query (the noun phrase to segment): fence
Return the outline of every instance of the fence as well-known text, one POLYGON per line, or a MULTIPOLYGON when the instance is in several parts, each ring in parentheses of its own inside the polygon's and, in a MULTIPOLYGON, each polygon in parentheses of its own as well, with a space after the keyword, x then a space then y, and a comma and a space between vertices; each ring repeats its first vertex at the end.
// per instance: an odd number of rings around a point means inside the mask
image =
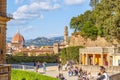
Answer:
POLYGON ((12 69, 17 69, 24 70, 35 71, 35 67, 33 66, 23 65, 15 64, 11 64, 12 69))
POLYGON ((9 65, 2 65, 1 63, 0 68, 0 80, 10 80, 11 79, 10 75, 11 71, 11 66, 9 65))

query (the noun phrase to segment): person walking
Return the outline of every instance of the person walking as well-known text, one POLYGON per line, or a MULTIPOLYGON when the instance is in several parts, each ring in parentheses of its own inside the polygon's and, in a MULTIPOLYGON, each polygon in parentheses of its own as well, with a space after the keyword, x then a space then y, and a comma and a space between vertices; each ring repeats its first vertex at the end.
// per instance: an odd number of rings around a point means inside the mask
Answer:
POLYGON ((43 64, 43 72, 46 73, 46 62, 43 62, 42 66, 43 64))
POLYGON ((60 62, 58 65, 58 71, 61 71, 62 69, 62 64, 60 62))
POLYGON ((99 75, 97 79, 98 80, 109 80, 109 77, 105 70, 105 67, 101 66, 100 65, 100 70, 99 75))

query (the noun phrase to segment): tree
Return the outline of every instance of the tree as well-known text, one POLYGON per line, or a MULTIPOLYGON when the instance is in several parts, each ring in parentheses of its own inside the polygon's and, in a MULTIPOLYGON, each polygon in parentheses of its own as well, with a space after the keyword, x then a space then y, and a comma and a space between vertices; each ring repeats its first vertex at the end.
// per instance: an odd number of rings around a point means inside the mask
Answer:
POLYGON ((94 10, 90 11, 91 10, 86 11, 85 13, 78 16, 79 17, 74 17, 71 19, 70 26, 73 30, 74 28, 76 32, 77 31, 82 35, 87 38, 95 39, 98 35, 99 36, 105 37, 105 39, 111 42, 115 39, 119 41, 117 42, 120 42, 120 4, 119 6, 120 2, 119 0, 90 0, 90 4, 93 8, 94 6, 94 10))
POLYGON ((96 15, 96 23, 97 27, 102 28, 100 27, 104 28, 102 30, 103 34, 108 41, 113 41, 111 40, 116 39, 120 40, 120 33, 119 35, 120 29, 120 23, 119 25, 120 21, 120 8, 119 4, 120 2, 117 0, 102 0, 98 6, 97 4, 95 11, 94 11, 96 15))
POLYGON ((90 0, 90 5, 94 10, 96 6, 100 1, 101 0, 99 0, 90 0))

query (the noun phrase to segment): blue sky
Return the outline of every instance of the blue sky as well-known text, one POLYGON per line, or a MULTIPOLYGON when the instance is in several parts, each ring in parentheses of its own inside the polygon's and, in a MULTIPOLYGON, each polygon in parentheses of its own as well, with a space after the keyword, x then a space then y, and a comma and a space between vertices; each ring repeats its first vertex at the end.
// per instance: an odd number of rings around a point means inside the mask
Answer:
MULTIPOLYGON (((34 38, 43 36, 46 37, 63 36, 64 28, 64 26, 68 26, 69 27, 69 24, 72 17, 80 15, 80 14, 85 12, 87 10, 91 9, 90 5, 89 7, 89 0, 7 0, 7 12, 13 14, 14 19, 8 22, 7 37, 11 37, 15 35, 18 30, 19 30, 22 35, 23 35, 25 39, 32 39, 34 38)), ((69 35, 74 31, 69 28, 69 35)))

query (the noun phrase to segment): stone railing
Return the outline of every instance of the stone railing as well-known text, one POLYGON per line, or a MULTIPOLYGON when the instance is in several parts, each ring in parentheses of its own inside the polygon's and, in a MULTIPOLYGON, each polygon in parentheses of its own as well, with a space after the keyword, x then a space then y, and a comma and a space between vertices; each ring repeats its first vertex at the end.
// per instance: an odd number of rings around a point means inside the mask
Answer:
MULTIPOLYGON (((92 75, 97 76, 97 75, 99 72, 99 66, 89 66, 85 65, 87 66, 83 65, 85 66, 81 65, 79 67, 88 72, 91 72, 92 75)), ((120 66, 105 66, 107 74, 108 73, 111 77, 111 75, 120 73, 120 66)), ((116 78, 116 80, 117 80, 117 79, 116 78)))
POLYGON ((102 53, 103 51, 104 50, 100 47, 87 47, 83 49, 80 49, 80 53, 102 53))
POLYGON ((87 47, 83 49, 80 49, 80 53, 117 53, 117 49, 112 47, 104 47, 106 48, 98 47, 87 47))
POLYGON ((11 80, 10 74, 11 72, 11 66, 10 65, 6 65, 2 64, 4 65, 0 64, 0 80, 11 80))
POLYGON ((110 76, 110 80, 120 80, 120 73, 116 74, 110 76))

